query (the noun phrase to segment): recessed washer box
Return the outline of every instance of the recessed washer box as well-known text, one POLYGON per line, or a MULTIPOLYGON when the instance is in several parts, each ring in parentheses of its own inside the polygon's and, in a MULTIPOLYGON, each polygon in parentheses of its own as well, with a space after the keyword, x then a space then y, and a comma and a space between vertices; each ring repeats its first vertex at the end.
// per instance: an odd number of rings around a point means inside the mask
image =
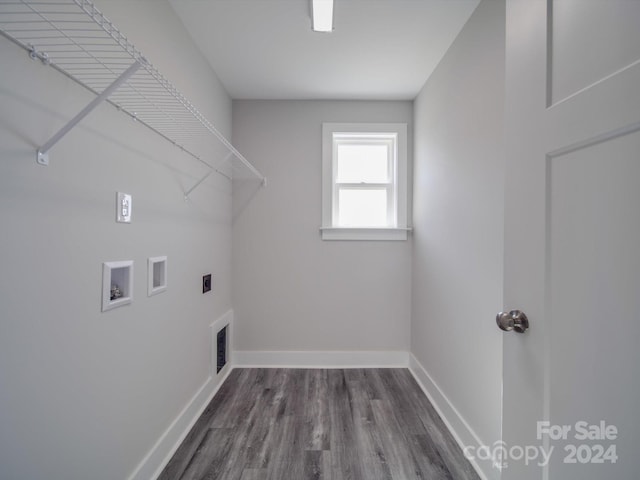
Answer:
POLYGON ((152 257, 148 258, 148 296, 152 296, 165 291, 167 288, 167 256, 161 256, 159 257, 152 257))
POLYGON ((133 260, 107 262, 103 263, 102 312, 131 303, 133 299, 133 260))

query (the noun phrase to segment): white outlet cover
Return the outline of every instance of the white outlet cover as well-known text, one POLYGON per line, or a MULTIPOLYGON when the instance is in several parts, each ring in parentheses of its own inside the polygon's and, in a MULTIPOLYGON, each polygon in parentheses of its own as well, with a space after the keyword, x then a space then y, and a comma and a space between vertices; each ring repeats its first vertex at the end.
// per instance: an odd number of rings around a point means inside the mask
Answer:
POLYGON ((120 192, 117 192, 116 199, 116 221, 120 223, 131 223, 132 206, 132 195, 120 192))

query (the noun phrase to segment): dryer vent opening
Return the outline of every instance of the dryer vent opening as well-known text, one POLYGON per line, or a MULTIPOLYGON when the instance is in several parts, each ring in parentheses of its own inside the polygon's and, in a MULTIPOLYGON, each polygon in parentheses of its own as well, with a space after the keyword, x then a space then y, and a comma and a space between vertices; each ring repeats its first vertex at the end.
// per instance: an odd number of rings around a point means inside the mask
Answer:
POLYGON ((217 333, 217 359, 216 363, 217 365, 217 369, 216 373, 219 373, 226 364, 227 362, 227 325, 217 333))

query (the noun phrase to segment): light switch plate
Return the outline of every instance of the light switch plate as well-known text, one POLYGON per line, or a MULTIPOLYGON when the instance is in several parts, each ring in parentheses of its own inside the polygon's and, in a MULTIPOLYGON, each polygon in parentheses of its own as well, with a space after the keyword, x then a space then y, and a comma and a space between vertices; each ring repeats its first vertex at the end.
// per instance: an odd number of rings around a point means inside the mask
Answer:
POLYGON ((132 205, 132 196, 125 193, 117 192, 116 209, 116 221, 120 223, 131 223, 132 205))

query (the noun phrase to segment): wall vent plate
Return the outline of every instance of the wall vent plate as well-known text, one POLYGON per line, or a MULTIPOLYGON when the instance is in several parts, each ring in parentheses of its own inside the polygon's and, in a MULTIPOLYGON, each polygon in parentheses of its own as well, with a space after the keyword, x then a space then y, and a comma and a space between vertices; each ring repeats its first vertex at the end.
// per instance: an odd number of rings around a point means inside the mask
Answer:
POLYGON ((131 223, 132 206, 132 196, 128 194, 120 192, 117 192, 116 197, 116 221, 120 223, 131 223))
POLYGON ((204 293, 209 292, 212 288, 212 274, 208 274, 203 276, 202 287, 202 292, 204 293))
POLYGON ((227 350, 228 346, 227 335, 227 326, 225 326, 217 333, 216 338, 216 374, 220 373, 220 372, 227 363, 227 350))

